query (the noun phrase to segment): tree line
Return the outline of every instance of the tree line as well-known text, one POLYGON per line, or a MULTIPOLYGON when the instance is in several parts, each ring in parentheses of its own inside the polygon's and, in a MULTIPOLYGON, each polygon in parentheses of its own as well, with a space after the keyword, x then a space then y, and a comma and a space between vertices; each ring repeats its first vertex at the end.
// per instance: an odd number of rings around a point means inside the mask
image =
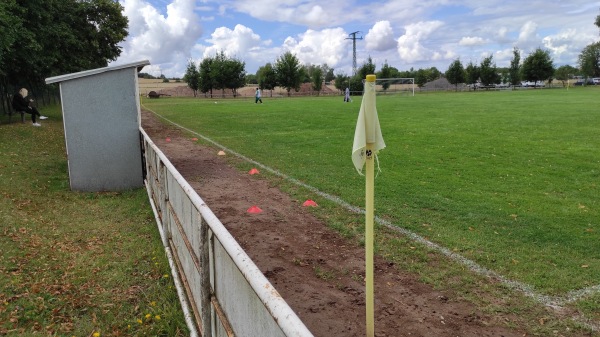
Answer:
POLYGON ((58 0, 54 1, 42 0, 0 0, 0 92, 2 96, 2 109, 5 114, 10 107, 9 96, 22 87, 27 87, 33 95, 44 99, 44 94, 54 87, 45 85, 45 78, 106 66, 120 55, 122 49, 117 45, 128 36, 128 19, 122 14, 123 8, 120 3, 112 0, 58 0))
MULTIPOLYGON (((578 68, 566 64, 556 68, 548 50, 538 48, 522 60, 522 53, 516 46, 513 50, 513 55, 509 67, 501 68, 497 67, 491 55, 485 58, 478 64, 470 62, 464 66, 459 58, 454 60, 443 73, 434 67, 424 69, 401 71, 385 62, 378 72, 370 56, 352 76, 341 73, 334 75, 334 69, 326 65, 302 65, 294 54, 287 52, 282 55, 273 63, 268 63, 260 67, 255 74, 244 74, 243 61, 233 60, 239 73, 231 73, 235 80, 229 81, 234 86, 226 86, 226 81, 216 81, 212 74, 219 74, 222 68, 220 64, 227 61, 227 57, 222 52, 213 58, 204 59, 198 67, 190 61, 185 79, 196 94, 197 90, 212 96, 212 89, 230 89, 234 92, 244 84, 256 84, 261 89, 272 90, 278 86, 285 88, 289 97, 292 89, 298 91, 301 83, 312 83, 312 88, 317 94, 321 91, 323 83, 335 81, 335 88, 341 91, 348 87, 352 93, 361 94, 363 89, 363 79, 369 74, 376 74, 377 78, 413 78, 416 85, 423 87, 426 83, 444 77, 458 89, 458 84, 466 84, 473 88, 494 86, 498 84, 509 86, 519 86, 523 80, 529 82, 536 86, 541 82, 557 80, 564 84, 576 75, 583 75, 587 77, 600 77, 600 41, 584 47, 578 58, 578 68), (246 78, 245 83, 241 79, 246 78)), ((600 28, 600 15, 598 15, 594 24, 600 28)), ((391 83, 383 83, 383 90, 387 89, 391 83)))

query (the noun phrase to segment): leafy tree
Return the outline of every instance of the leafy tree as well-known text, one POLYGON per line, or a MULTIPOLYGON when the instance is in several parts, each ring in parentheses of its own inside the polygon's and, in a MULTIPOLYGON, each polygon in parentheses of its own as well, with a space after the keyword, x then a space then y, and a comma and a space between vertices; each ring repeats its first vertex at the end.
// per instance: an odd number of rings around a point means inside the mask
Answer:
POLYGON ((427 78, 428 82, 431 81, 433 81, 440 78, 442 75, 442 74, 436 67, 432 67, 426 70, 427 78))
POLYGON ((513 57, 510 63, 509 72, 509 81, 513 88, 521 82, 520 56, 520 50, 516 47, 514 47, 513 52, 513 57))
POLYGON ((253 74, 247 74, 246 77, 246 84, 258 84, 258 79, 257 75, 253 74))
POLYGON ((44 79, 52 76, 106 66, 108 61, 115 60, 121 53, 120 43, 127 35, 128 19, 122 14, 123 9, 120 3, 112 0, 65 0, 57 1, 35 0, 20 1, 12 0, 1 0, 0 8, 0 91, 5 94, 16 86, 27 85, 34 94, 35 89, 45 86, 44 79))
POLYGON ((226 61, 226 68, 228 71, 228 75, 227 79, 226 88, 232 90, 233 97, 237 97, 237 90, 245 86, 246 78, 245 64, 243 61, 233 58, 231 58, 226 61))
POLYGON ((419 69, 416 73, 415 81, 419 88, 422 88, 428 81, 428 75, 427 70, 423 69, 419 69))
POLYGON ((329 67, 326 63, 322 67, 324 75, 324 78, 325 82, 330 82, 334 80, 336 76, 334 74, 334 68, 329 67))
POLYGON ((197 97, 197 93, 200 86, 200 75, 198 70, 195 64, 192 60, 189 60, 185 75, 184 76, 184 80, 187 84, 189 88, 193 90, 194 97, 197 97))
MULTIPOLYGON (((392 68, 388 64, 386 60, 379 73, 378 72, 377 77, 383 79, 387 79, 392 78, 392 68)), ((389 81, 386 81, 382 83, 382 88, 384 91, 388 89, 389 88, 391 84, 389 81)))
POLYGON ((468 65, 466 66, 465 71, 465 76, 466 84, 473 85, 474 88, 476 88, 475 84, 477 83, 480 77, 480 73, 479 68, 470 61, 468 65))
POLYGON ((271 63, 268 63, 264 66, 259 68, 257 72, 257 78, 259 86, 262 89, 270 90, 270 94, 271 98, 273 89, 277 86, 277 74, 271 63))
POLYGON ((538 48, 523 61, 522 71, 524 79, 528 81, 532 81, 536 83, 536 86, 538 81, 548 80, 554 73, 553 62, 548 51, 538 48))
MULTIPOLYGON (((300 65, 300 73, 301 83, 310 83, 311 81, 311 76, 310 76, 312 71, 310 68, 305 65, 300 65)), ((311 67, 313 67, 312 64, 311 67)))
MULTIPOLYGON (((366 76, 370 74, 375 74, 376 67, 372 60, 373 59, 369 56, 366 62, 358 69, 357 74, 361 80, 366 79, 366 76)), ((362 92, 362 87, 361 90, 362 92)))
POLYGON ((569 65, 564 65, 557 68, 554 74, 554 77, 558 80, 562 82, 564 88, 566 86, 569 79, 579 71, 575 68, 569 65))
POLYGON ((237 89, 245 85, 245 64, 242 62, 236 59, 229 57, 222 51, 216 55, 213 63, 212 64, 212 73, 214 88, 222 90, 222 96, 225 97, 225 89, 231 89, 234 97, 237 97, 237 89))
POLYGON ((347 75, 343 73, 340 73, 336 75, 335 82, 335 88, 341 91, 344 91, 346 87, 349 87, 349 83, 350 77, 347 75))
POLYGON ((299 90, 302 78, 301 66, 298 59, 295 55, 288 51, 282 55, 278 58, 275 64, 275 69, 277 76, 279 84, 286 89, 288 96, 290 96, 291 89, 299 90))
POLYGON ((480 67, 480 77, 481 81, 484 86, 489 86, 500 82, 500 80, 495 63, 493 63, 493 56, 491 55, 482 60, 480 67))
POLYGON ((212 70, 212 66, 215 59, 211 57, 207 57, 202 60, 199 66, 199 70, 200 86, 199 88, 201 92, 205 94, 205 97, 208 93, 211 98, 213 97, 212 92, 214 86, 213 82, 214 82, 212 70))
POLYGON ((583 74, 587 77, 596 77, 600 76, 600 42, 596 42, 585 47, 582 51, 579 56, 579 66, 583 74))
POLYGON ((349 80, 349 86, 350 94, 358 95, 362 95, 364 89, 364 85, 363 80, 364 82, 365 78, 361 78, 360 75, 356 74, 358 75, 352 76, 349 80))
POLYGON ((319 67, 315 67, 312 72, 312 77, 311 75, 312 81, 312 89, 316 91, 318 97, 320 94, 320 92, 322 88, 323 82, 323 70, 319 67))
POLYGON ((458 90, 458 84, 466 82, 465 81, 465 71, 461 62, 460 63, 460 59, 457 59, 451 63, 448 69, 445 74, 446 77, 450 83, 455 85, 455 88, 457 92, 458 90))

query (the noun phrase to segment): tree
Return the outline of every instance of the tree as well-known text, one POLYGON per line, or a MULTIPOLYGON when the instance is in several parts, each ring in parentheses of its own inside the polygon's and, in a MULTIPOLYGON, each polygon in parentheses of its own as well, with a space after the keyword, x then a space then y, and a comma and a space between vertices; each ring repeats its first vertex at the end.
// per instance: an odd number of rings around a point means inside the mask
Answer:
POLYGON ((578 60, 580 68, 583 74, 587 77, 596 77, 600 76, 600 42, 596 42, 585 47, 580 54, 578 60))
POLYGON ((470 61, 466 68, 465 69, 465 76, 466 84, 471 85, 475 88, 476 88, 477 81, 478 83, 480 77, 479 68, 470 61))
POLYGON ((480 77, 481 83, 485 86, 489 86, 493 84, 496 84, 500 82, 500 80, 495 63, 493 63, 493 56, 491 55, 482 60, 480 67, 480 77))
POLYGON ((421 88, 428 82, 427 71, 428 70, 420 69, 416 72, 416 74, 415 81, 419 88, 421 88))
POLYGON ((357 72, 357 76, 362 80, 366 79, 366 76, 370 74, 375 74, 376 67, 372 60, 373 59, 369 56, 366 62, 361 66, 357 72))
POLYGON ((335 78, 335 88, 343 92, 343 90, 344 92, 346 87, 349 87, 349 83, 350 77, 347 75, 343 73, 338 73, 335 78))
POLYGON ((201 62, 199 66, 199 71, 200 85, 199 90, 206 95, 209 93, 212 99, 212 91, 214 87, 214 81, 212 71, 212 65, 215 59, 211 57, 205 57, 201 62))
POLYGON ((326 63, 322 67, 324 74, 325 74, 324 77, 325 82, 330 82, 334 80, 336 76, 334 74, 334 68, 329 67, 326 63))
POLYGON ((522 73, 525 80, 534 82, 536 87, 538 82, 538 81, 542 81, 547 80, 554 74, 553 62, 550 56, 549 51, 538 48, 524 60, 522 68, 522 73))
POLYGON ((279 84, 286 89, 288 97, 289 96, 291 89, 299 90, 302 78, 301 77, 302 74, 300 64, 298 59, 295 55, 288 51, 282 55, 278 58, 275 64, 275 69, 277 76, 279 84))
POLYGON ((200 86, 200 74, 195 64, 192 60, 189 60, 185 75, 184 76, 184 80, 187 84, 189 88, 193 90, 194 97, 197 97, 197 93, 200 86))
POLYGON ((259 68, 257 72, 257 78, 259 86, 262 89, 270 90, 270 95, 272 98, 272 91, 277 85, 277 76, 276 72, 271 63, 268 63, 264 66, 259 68))
POLYGON ((510 63, 509 72, 509 79, 510 83, 513 87, 520 84, 521 80, 520 57, 520 50, 516 47, 514 47, 513 52, 513 58, 510 63))
POLYGON ((436 67, 432 67, 426 70, 427 78, 428 82, 430 82, 439 79, 442 75, 442 74, 436 67))
POLYGON ((44 79, 52 76, 106 66, 109 61, 115 60, 121 53, 120 43, 127 35, 128 20, 123 14, 123 7, 119 2, 111 0, 89 0, 85 1, 73 0, 52 1, 40 0, 17 1, 13 0, 2 0, 0 7, 0 90, 5 94, 10 86, 25 85, 31 88, 44 86, 44 79))
POLYGON ((246 77, 246 84, 258 84, 258 78, 256 74, 247 74, 246 77))
POLYGON ((237 89, 245 85, 245 63, 233 58, 228 57, 222 50, 221 52, 217 53, 211 65, 211 75, 213 82, 213 88, 222 90, 222 96, 225 97, 225 89, 232 89, 232 94, 235 98, 237 95, 237 89))
POLYGON ((320 92, 322 88, 323 82, 323 72, 321 68, 322 67, 315 67, 312 72, 312 77, 311 75, 312 81, 312 89, 316 91, 318 97, 320 94, 320 92))
POLYGON ((565 87, 567 83, 566 82, 574 75, 579 71, 575 68, 569 65, 564 65, 557 68, 554 74, 554 77, 558 80, 562 82, 563 86, 564 87, 565 87))
MULTIPOLYGON (((392 78, 392 67, 389 66, 386 60, 380 71, 377 75, 378 78, 384 79, 388 79, 392 78)), ((389 81, 386 81, 382 83, 382 89, 385 91, 389 88, 391 84, 389 81)))
POLYGON ((466 82, 465 81, 465 71, 461 62, 460 63, 460 59, 457 59, 451 63, 448 69, 445 74, 446 77, 450 83, 455 85, 455 88, 457 92, 458 90, 458 84, 466 82))

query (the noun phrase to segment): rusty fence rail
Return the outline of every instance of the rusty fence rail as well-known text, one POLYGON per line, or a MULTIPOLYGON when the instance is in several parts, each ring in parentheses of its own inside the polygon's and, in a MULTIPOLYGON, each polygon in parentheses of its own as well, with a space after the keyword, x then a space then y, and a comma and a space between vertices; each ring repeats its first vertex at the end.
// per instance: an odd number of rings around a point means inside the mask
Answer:
POLYGON ((192 336, 230 337, 235 336, 288 336, 307 337, 312 335, 301 321, 200 197, 151 140, 144 131, 140 129, 144 156, 146 175, 146 186, 165 249, 173 270, 174 277, 186 319, 192 336))

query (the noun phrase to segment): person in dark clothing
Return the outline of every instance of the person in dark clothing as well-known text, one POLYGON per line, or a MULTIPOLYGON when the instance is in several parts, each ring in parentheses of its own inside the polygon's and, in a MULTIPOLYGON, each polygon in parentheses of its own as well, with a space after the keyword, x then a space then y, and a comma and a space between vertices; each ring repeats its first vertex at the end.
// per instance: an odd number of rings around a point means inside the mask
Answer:
POLYGON ((27 97, 28 93, 27 89, 23 88, 18 92, 14 94, 12 104, 15 111, 23 111, 31 115, 33 126, 40 126, 42 125, 36 122, 36 115, 42 120, 47 118, 46 116, 42 116, 39 112, 35 107, 31 106, 31 102, 33 102, 33 99, 28 99, 27 97))

